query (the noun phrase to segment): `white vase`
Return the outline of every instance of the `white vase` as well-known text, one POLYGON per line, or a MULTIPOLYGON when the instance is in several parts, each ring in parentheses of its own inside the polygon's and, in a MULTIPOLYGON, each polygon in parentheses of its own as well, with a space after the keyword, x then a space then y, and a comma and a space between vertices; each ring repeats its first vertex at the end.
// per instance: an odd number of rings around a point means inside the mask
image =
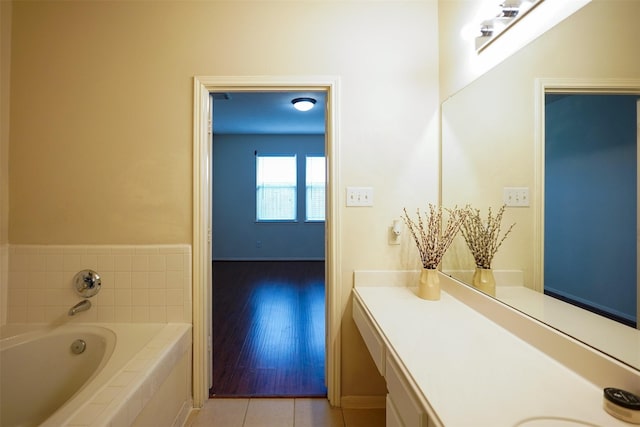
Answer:
POLYGON ((440 300, 440 283, 437 269, 431 269, 423 268, 421 272, 419 281, 418 290, 418 296, 423 299, 428 300, 440 300))
POLYGON ((472 285, 479 290, 491 296, 495 296, 496 290, 496 285, 495 280, 492 269, 488 269, 477 267, 474 273, 472 280, 472 285))

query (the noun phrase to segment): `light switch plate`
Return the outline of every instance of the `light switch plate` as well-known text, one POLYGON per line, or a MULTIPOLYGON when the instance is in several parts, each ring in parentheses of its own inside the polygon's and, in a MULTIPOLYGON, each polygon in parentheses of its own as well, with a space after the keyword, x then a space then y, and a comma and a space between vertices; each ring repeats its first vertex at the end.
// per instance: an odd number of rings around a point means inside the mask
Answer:
POLYGON ((504 187, 503 192, 503 198, 504 204, 508 207, 526 207, 530 206, 529 191, 529 187, 504 187))
POLYGON ((373 206, 373 187, 347 187, 346 192, 346 207, 352 207, 373 206))

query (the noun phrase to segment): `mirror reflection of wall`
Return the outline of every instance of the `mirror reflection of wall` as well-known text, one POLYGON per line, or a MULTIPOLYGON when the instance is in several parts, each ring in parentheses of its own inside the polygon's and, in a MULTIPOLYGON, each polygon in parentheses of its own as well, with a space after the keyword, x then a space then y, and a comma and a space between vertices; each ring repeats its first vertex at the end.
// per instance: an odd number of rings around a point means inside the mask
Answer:
MULTIPOLYGON (((493 263, 493 270, 518 273, 505 275, 496 274, 497 285, 516 284, 501 288, 519 288, 542 297, 542 289, 555 287, 543 282, 544 190, 543 134, 542 121, 544 98, 539 96, 538 81, 545 80, 572 82, 607 81, 630 82, 632 93, 640 93, 640 25, 640 2, 625 0, 594 0, 511 56, 453 94, 445 92, 452 84, 443 86, 446 99, 442 104, 441 199, 444 206, 464 206, 468 204, 485 212, 488 207, 496 209, 503 205, 503 187, 530 187, 531 206, 523 208, 507 208, 503 220, 505 224, 517 223, 512 232, 498 252, 493 263)), ((551 319, 546 306, 537 303, 527 308, 528 313, 640 370, 640 332, 622 324, 593 314, 554 298, 545 297, 556 302, 554 308, 565 312, 551 319), (587 324, 583 321, 582 312, 607 322, 603 337, 582 336, 574 329, 587 324), (614 350, 609 346, 614 330, 626 336, 614 350), (566 323, 555 323, 560 317, 566 323)), ((445 272, 456 272, 460 280, 470 280, 474 265, 464 241, 457 240, 444 257, 442 267, 445 272)), ((456 64, 453 51, 446 50, 447 69, 464 68, 466 56, 456 64)), ((619 268, 619 263, 631 263, 637 270, 637 258, 630 262, 626 255, 609 262, 614 264, 604 267, 605 272, 619 268)), ((614 306, 616 310, 627 312, 608 300, 601 305, 614 306)), ((609 215, 607 223, 618 222, 618 215, 609 215)), ((453 26, 450 30, 452 39, 459 35, 453 26)), ((625 297, 632 301, 634 293, 627 293, 625 297)))
POLYGON ((636 327, 637 271, 636 261, 637 199, 637 108, 638 96, 610 94, 549 94, 545 95, 545 136, 544 243, 544 293, 631 326, 636 327))

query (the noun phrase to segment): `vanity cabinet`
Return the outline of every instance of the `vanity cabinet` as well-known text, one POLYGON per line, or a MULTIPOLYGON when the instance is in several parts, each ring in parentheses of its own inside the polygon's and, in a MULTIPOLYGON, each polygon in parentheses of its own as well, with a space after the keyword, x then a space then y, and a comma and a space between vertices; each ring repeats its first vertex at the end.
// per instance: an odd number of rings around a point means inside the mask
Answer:
MULTIPOLYGON (((386 373, 385 378, 388 392, 386 410, 395 413, 400 423, 399 426, 408 427, 429 427, 428 417, 425 410, 421 406, 416 397, 415 393, 405 377, 396 361, 388 355, 386 361, 386 373)), ((386 426, 389 427, 389 421, 386 426)))
POLYGON ((357 299, 354 299, 352 314, 354 320, 369 352, 379 372, 384 377, 386 364, 385 355, 385 346, 381 334, 367 314, 365 314, 365 310, 357 299))
POLYGON ((609 386, 637 392, 640 386, 640 374, 607 358, 547 327, 542 327, 524 315, 444 275, 439 276, 443 290, 439 301, 426 301, 416 296, 415 288, 400 285, 405 275, 374 274, 368 273, 356 274, 353 295, 353 318, 376 365, 386 382, 386 426, 391 427, 466 427, 470 425, 481 427, 512 427, 538 420, 548 426, 559 420, 569 420, 577 425, 624 426, 630 425, 615 418, 602 408, 602 388, 609 386), (599 377, 606 376, 602 384, 596 384, 588 377, 578 373, 595 371, 599 377))
POLYGON ((373 320, 367 313, 358 298, 354 298, 352 314, 354 321, 379 372, 385 379, 388 393, 386 397, 386 427, 435 427, 435 423, 430 425, 426 411, 420 403, 415 390, 411 385, 400 364, 396 359, 391 349, 373 320))

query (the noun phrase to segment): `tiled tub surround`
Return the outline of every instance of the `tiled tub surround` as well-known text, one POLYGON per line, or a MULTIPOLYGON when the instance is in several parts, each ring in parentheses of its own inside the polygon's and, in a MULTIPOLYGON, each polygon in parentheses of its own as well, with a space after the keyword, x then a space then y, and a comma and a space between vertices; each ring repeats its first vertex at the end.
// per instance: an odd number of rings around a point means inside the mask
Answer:
POLYGON ((446 276, 441 275, 442 297, 440 301, 426 301, 418 298, 413 288, 406 286, 417 281, 417 274, 408 272, 355 272, 354 317, 378 368, 388 383, 387 425, 444 426, 514 426, 547 416, 547 426, 569 419, 590 423, 585 425, 610 426, 629 425, 612 417, 602 409, 602 386, 626 388, 637 393, 640 389, 640 374, 593 350, 446 276))
MULTIPOLYGON (((102 323, 98 325, 108 329, 116 334, 116 344, 114 350, 106 364, 77 394, 40 426, 44 427, 118 427, 141 426, 182 426, 192 406, 191 396, 191 324, 144 324, 102 323)), ((2 338, 28 332, 43 326, 21 324, 2 327, 2 338)))
POLYGON ((42 245, 9 245, 9 262, 7 312, 7 323, 46 323, 67 320, 78 322, 191 322, 191 247, 187 245, 116 245, 112 246, 82 245, 56 246, 42 245), (92 306, 90 310, 82 312, 69 319, 67 313, 69 308, 82 299, 72 288, 72 277, 82 269, 92 269, 99 273, 103 282, 100 292, 90 299, 92 306))

